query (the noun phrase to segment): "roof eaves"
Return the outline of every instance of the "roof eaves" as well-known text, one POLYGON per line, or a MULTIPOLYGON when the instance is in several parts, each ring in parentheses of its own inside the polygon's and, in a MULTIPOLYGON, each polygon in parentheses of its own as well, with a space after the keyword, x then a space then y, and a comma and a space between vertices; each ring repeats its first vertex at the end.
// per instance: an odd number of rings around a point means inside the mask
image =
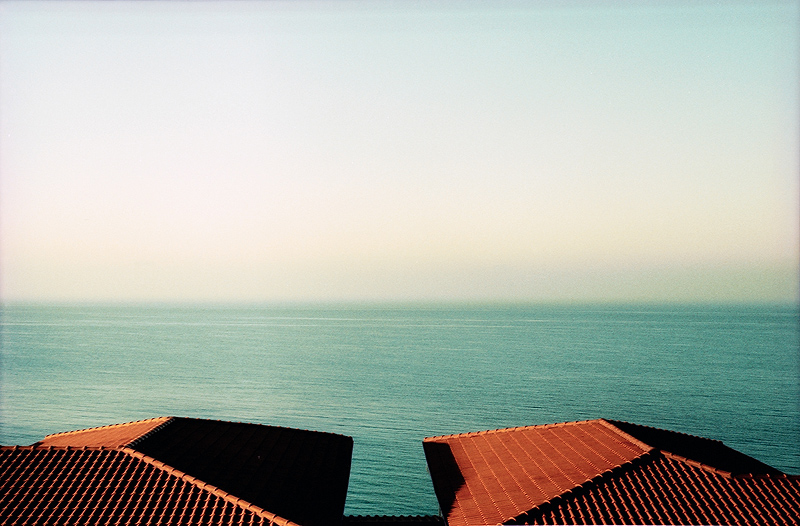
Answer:
POLYGON ((249 511, 260 517, 268 519, 271 524, 275 524, 279 526, 301 526, 296 523, 263 509, 258 506, 187 474, 160 461, 128 447, 123 447, 118 449, 125 453, 157 468, 171 475, 179 478, 197 487, 201 490, 215 495, 236 506, 249 511))

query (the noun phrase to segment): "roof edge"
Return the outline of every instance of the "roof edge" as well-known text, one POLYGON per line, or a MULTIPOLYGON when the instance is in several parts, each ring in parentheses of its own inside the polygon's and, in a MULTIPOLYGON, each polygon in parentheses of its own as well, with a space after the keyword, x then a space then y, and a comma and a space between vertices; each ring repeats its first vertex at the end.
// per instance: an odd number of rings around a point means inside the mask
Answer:
MULTIPOLYGON (((232 420, 225 420, 217 418, 206 418, 183 416, 172 416, 168 418, 174 421, 181 420, 190 420, 206 422, 213 422, 229 424, 266 427, 276 429, 283 429, 287 430, 328 435, 340 437, 353 441, 353 437, 344 434, 314 429, 309 429, 285 426, 286 425, 277 425, 255 422, 232 420)), ((154 432, 163 426, 151 430, 154 432)), ((146 434, 140 438, 144 438, 150 433, 146 434)), ((140 440, 137 437, 136 441, 140 440)))
POLYGON ((80 446, 60 445, 61 446, 47 445, 43 445, 39 443, 35 443, 30 445, 0 445, 0 450, 12 450, 49 451, 118 451, 120 448, 107 446, 88 446, 84 445, 80 446))
POLYGON ((655 431, 664 431, 681 436, 718 444, 725 445, 722 440, 715 439, 693 434, 680 431, 676 431, 671 429, 658 428, 653 426, 625 421, 609 419, 601 419, 616 427, 615 422, 655 431))
POLYGON ((279 526, 301 526, 296 523, 263 509, 258 506, 231 494, 219 488, 181 471, 158 460, 126 446, 123 446, 118 450, 151 465, 169 474, 177 477, 195 486, 204 491, 211 493, 236 506, 252 512, 258 516, 269 520, 271 524, 276 524, 279 526))
POLYGON ((130 447, 140 442, 146 438, 156 433, 161 430, 166 426, 176 420, 176 417, 165 417, 165 421, 158 425, 153 428, 147 432, 139 436, 127 443, 121 447, 130 447))
POLYGON ((657 449, 645 443, 614 425, 611 421, 602 418, 598 419, 601 424, 608 428, 627 440, 633 443, 642 449, 646 453, 657 449))
MULTIPOLYGON (((175 417, 169 416, 160 416, 146 419, 114 424, 86 428, 55 433, 46 435, 41 442, 50 438, 72 435, 89 431, 94 431, 104 429, 109 429, 122 427, 134 424, 138 424, 148 422, 152 422, 160 420, 164 420, 164 423, 173 419, 175 417)), ((154 430, 162 427, 163 423, 152 430, 148 432, 148 434, 154 430)))
POLYGON ((675 454, 665 450, 660 450, 663 455, 667 458, 669 458, 703 470, 709 472, 716 474, 729 479, 736 476, 731 472, 720 469, 680 455, 675 454))
MULTIPOLYGON (((483 435, 529 429, 541 429, 563 427, 574 425, 606 421, 603 418, 583 420, 560 422, 559 423, 543 424, 495 429, 485 430, 474 432, 468 432, 434 436, 424 438, 422 442, 433 442, 444 439, 483 435)), ((650 446, 646 446, 651 450, 650 446)))

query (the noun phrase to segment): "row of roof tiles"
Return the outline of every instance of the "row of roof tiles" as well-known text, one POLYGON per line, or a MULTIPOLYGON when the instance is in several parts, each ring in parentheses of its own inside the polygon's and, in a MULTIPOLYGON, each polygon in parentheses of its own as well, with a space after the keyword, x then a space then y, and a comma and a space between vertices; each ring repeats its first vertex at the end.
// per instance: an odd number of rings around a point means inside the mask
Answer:
POLYGON ((39 525, 92 524, 207 524, 254 525, 281 524, 274 515, 251 505, 244 505, 201 485, 119 450, 109 449, 87 449, 79 450, 57 447, 39 448, 0 448, 0 523, 12 525, 35 524, 39 525))

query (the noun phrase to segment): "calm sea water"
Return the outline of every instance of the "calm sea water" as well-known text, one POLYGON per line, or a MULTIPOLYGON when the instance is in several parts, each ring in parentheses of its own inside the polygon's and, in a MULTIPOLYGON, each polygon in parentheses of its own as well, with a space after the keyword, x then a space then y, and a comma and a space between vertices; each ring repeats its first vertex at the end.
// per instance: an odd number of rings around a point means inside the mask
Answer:
POLYGON ((12 305, 2 309, 2 394, 0 444, 29 444, 49 433, 165 415, 187 416, 271 424, 352 435, 355 443, 346 514, 433 514, 438 511, 420 443, 425 436, 603 417, 631 421, 723 440, 727 444, 789 473, 800 473, 800 367, 797 306, 373 306, 48 306, 12 305))

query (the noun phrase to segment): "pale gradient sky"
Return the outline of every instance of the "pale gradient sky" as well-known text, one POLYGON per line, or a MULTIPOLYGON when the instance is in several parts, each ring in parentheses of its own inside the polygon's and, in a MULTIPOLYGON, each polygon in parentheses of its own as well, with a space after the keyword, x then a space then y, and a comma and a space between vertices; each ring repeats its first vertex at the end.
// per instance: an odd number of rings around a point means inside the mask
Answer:
POLYGON ((798 2, 529 2, 279 2, 70 2, 0 1, 0 294, 4 301, 331 301, 335 300, 560 301, 796 301, 798 296, 799 101, 798 2))

